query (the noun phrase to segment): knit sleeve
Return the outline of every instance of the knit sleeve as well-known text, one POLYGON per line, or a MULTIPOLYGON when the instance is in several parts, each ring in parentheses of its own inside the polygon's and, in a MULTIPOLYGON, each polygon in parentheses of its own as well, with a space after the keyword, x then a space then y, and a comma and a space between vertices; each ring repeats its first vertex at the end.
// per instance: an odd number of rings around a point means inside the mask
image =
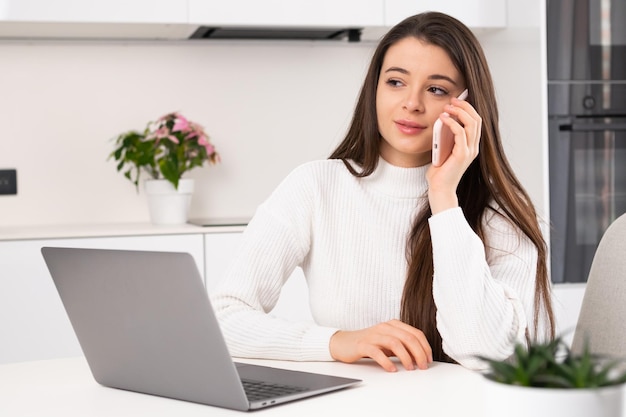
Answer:
POLYGON ((337 329, 321 327, 311 322, 294 322, 271 315, 271 311, 277 302, 283 285, 297 266, 302 263, 310 248, 311 223, 314 209, 314 191, 309 170, 301 167, 290 174, 258 209, 243 234, 242 241, 234 260, 215 290, 211 294, 211 299, 231 354, 237 357, 245 357, 290 360, 332 360, 328 346, 330 338, 337 329))
POLYGON ((485 245, 468 224, 460 207, 440 213, 430 218, 429 223, 432 238, 434 267, 433 294, 437 309, 437 327, 442 337, 444 352, 464 366, 477 369, 485 366, 476 356, 483 356, 502 359, 509 357, 513 352, 515 344, 525 340, 525 333, 533 319, 534 297, 536 274, 537 250, 530 240, 505 217, 492 211, 484 220, 485 245))

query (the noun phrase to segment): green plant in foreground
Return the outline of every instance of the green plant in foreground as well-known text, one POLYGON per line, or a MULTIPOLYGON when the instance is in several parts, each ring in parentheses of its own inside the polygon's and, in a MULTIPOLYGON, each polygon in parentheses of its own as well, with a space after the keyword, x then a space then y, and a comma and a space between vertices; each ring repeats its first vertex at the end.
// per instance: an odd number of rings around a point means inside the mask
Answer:
POLYGON ((532 387, 557 388, 595 388, 616 385, 626 383, 626 371, 619 366, 624 364, 624 360, 612 360, 608 358, 592 354, 586 342, 581 355, 574 355, 560 337, 545 343, 531 344, 528 348, 518 343, 512 358, 505 360, 497 360, 481 357, 479 358, 490 365, 486 377, 497 382, 513 385, 532 387))

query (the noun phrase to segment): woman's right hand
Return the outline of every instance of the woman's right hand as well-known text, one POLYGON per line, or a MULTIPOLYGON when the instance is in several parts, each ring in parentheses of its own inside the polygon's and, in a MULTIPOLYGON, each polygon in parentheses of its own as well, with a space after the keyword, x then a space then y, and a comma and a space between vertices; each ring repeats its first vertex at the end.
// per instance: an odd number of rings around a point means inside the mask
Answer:
POLYGON ((371 358, 388 372, 395 372, 397 369, 390 357, 396 356, 407 370, 414 370, 416 364, 419 369, 427 369, 432 360, 432 350, 423 332, 398 320, 391 320, 365 329, 353 331, 337 331, 330 339, 330 353, 335 360, 348 363, 352 363, 364 358, 371 358))

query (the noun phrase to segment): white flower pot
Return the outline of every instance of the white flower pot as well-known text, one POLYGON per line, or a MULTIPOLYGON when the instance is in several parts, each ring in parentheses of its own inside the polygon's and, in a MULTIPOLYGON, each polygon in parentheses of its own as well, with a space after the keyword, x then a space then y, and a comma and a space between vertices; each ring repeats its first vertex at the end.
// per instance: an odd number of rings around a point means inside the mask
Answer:
POLYGON ((185 224, 188 219, 188 214, 192 195, 194 188, 194 179, 180 179, 177 190, 169 181, 163 179, 155 180, 151 179, 144 182, 144 188, 147 196, 151 222, 156 225, 172 225, 185 224))
POLYGON ((484 391, 485 417, 538 417, 542 416, 557 417, 623 417, 623 400, 625 385, 612 386, 594 389, 567 389, 523 387, 495 382, 484 377, 484 391))

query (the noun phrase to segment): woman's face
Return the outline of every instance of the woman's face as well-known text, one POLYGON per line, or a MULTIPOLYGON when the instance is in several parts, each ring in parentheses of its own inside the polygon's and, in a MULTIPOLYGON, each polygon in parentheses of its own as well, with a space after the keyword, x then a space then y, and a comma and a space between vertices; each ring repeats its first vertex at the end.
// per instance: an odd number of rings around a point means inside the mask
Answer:
POLYGON ((431 161, 433 125, 451 99, 459 95, 465 87, 463 78, 445 51, 441 48, 409 36, 397 42, 387 50, 379 76, 376 97, 376 107, 379 132, 383 139, 380 146, 380 154, 385 160, 393 165, 404 167, 413 167, 425 165, 431 161))

